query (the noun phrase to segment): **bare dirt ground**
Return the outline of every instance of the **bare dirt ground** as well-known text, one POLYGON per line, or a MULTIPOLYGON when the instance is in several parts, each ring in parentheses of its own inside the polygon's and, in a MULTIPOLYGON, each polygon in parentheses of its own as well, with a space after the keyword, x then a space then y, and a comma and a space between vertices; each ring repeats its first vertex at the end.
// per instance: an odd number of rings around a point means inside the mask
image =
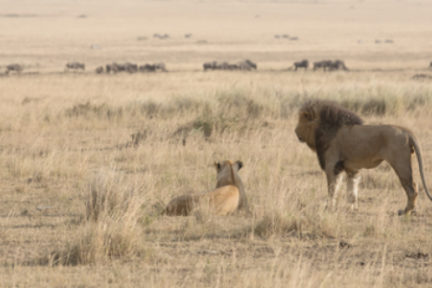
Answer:
POLYGON ((339 193, 337 211, 324 209, 327 193, 325 177, 313 152, 297 140, 294 133, 299 105, 307 98, 333 99, 358 112, 367 123, 390 123, 408 127, 416 134, 422 145, 427 184, 431 186, 432 142, 432 80, 411 78, 416 74, 432 75, 427 69, 432 59, 431 3, 424 1, 226 1, 40 1, 37 6, 31 1, 3 1, 0 16, 0 69, 13 62, 24 66, 24 73, 0 77, 0 194, 0 285, 10 287, 359 287, 430 287, 432 282, 431 256, 432 206, 420 182, 417 162, 414 166, 415 180, 421 186, 416 215, 398 217, 395 212, 406 205, 406 196, 391 168, 384 163, 375 170, 362 171, 358 212, 347 209, 344 187, 339 193), (240 171, 253 213, 221 217, 198 212, 189 217, 169 217, 158 214, 158 207, 180 194, 209 191, 216 185, 213 161, 243 160, 244 166, 240 171), (169 73, 95 74, 94 68, 115 61, 143 64, 164 61, 169 73), (86 203, 92 190, 119 195, 117 205, 95 222, 86 220, 86 203), (302 60, 343 59, 351 72, 291 71, 292 62, 302 60), (257 71, 202 71, 202 63, 213 60, 235 62, 248 58, 259 64, 257 71), (86 72, 63 72, 68 61, 86 62, 86 72), (284 34, 299 38, 292 41, 274 36, 284 34), (154 33, 171 35, 168 39, 153 38, 154 33))

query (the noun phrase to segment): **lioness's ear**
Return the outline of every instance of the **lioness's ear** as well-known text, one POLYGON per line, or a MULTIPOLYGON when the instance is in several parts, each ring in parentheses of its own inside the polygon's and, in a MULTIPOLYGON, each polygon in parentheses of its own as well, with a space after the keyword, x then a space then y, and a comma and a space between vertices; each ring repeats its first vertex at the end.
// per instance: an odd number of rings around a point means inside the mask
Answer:
POLYGON ((239 160, 234 163, 237 164, 238 168, 239 171, 243 166, 243 162, 239 160))
POLYGON ((216 169, 219 171, 221 167, 221 164, 215 161, 214 164, 216 169))

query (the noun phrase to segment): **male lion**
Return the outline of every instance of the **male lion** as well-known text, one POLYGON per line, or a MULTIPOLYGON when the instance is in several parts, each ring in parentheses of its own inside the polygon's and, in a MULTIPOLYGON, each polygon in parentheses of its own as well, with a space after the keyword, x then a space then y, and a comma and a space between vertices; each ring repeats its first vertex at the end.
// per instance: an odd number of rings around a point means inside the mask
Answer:
POLYGON ((357 187, 360 179, 358 170, 375 168, 384 160, 388 162, 397 174, 401 183, 407 194, 408 202, 405 210, 399 210, 399 215, 406 214, 414 210, 416 199, 418 195, 417 186, 413 180, 412 161, 412 155, 415 151, 418 162, 421 178, 428 197, 432 201, 430 194, 426 186, 419 142, 411 131, 403 127, 392 125, 363 125, 363 120, 357 115, 333 102, 316 100, 305 103, 299 112, 299 121, 295 132, 300 141, 306 143, 312 150, 316 151, 321 168, 325 171, 327 177, 328 193, 331 203, 335 205, 335 195, 341 179, 340 172, 345 171, 348 177, 347 184, 348 200, 352 208, 357 208, 357 187))
POLYGON ((205 205, 214 211, 216 215, 226 215, 231 214, 238 209, 244 209, 248 211, 248 206, 246 196, 244 191, 243 184, 238 172, 243 166, 242 162, 238 161, 233 164, 231 161, 225 161, 221 163, 214 163, 217 170, 217 182, 216 189, 212 191, 203 193, 181 195, 172 199, 165 208, 165 213, 170 216, 186 216, 190 215, 191 211, 201 205, 205 205))

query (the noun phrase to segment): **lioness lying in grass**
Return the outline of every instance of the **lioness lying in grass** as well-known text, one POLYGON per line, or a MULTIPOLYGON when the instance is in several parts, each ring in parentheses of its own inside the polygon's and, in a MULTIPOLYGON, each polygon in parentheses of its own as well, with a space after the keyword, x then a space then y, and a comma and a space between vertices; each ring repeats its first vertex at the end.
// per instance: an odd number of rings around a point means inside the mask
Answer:
POLYGON ((165 208, 165 214, 172 216, 189 216, 192 210, 200 206, 213 210, 216 215, 227 215, 232 213, 239 209, 244 209, 248 212, 248 205, 246 196, 244 190, 243 184, 238 172, 243 166, 242 161, 237 161, 233 164, 230 160, 219 163, 214 162, 217 170, 217 182, 216 189, 212 191, 203 193, 181 195, 172 199, 165 208))

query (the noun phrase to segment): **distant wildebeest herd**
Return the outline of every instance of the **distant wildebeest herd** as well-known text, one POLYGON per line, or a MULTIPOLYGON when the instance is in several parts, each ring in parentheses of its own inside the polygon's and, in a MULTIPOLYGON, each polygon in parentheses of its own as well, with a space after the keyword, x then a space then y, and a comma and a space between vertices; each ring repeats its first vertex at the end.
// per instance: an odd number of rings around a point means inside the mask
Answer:
MULTIPOLYGON (((113 62, 104 66, 100 66, 95 69, 96 74, 100 74, 105 72, 109 74, 111 73, 115 74, 121 72, 135 73, 138 72, 168 72, 165 63, 161 62, 150 64, 144 64, 139 66, 130 62, 120 63, 113 62)), ((213 61, 204 63, 203 68, 204 71, 213 70, 224 70, 233 71, 237 70, 242 71, 246 71, 257 70, 257 64, 248 59, 235 63, 213 61)), ((313 62, 313 70, 315 71, 321 69, 324 71, 336 71, 338 70, 349 71, 343 60, 323 60, 321 61, 313 62)), ((65 72, 70 71, 85 71, 85 63, 76 62, 68 62, 65 66, 65 72)), ((21 73, 23 70, 23 66, 15 63, 6 66, 5 75, 7 75, 11 72, 21 73)), ((306 71, 309 67, 309 61, 305 59, 301 61, 293 63, 293 67, 289 68, 288 70, 294 69, 296 71, 300 68, 304 68, 306 71)), ((432 69, 432 62, 430 62, 429 69, 432 69)))
MULTIPOLYGON (((105 67, 106 74, 107 73, 111 73, 126 72, 130 73, 143 72, 156 72, 158 71, 165 72, 169 71, 166 68, 165 64, 162 62, 151 64, 146 64, 138 66, 137 64, 133 64, 128 62, 121 64, 116 63, 108 64, 105 67)), ((99 66, 101 67, 96 68, 96 73, 100 74, 104 72, 104 66, 99 66)))
MULTIPOLYGON (((324 60, 322 61, 318 61, 313 63, 313 70, 315 71, 319 69, 321 69, 324 71, 331 71, 340 70, 349 71, 344 62, 340 60, 333 60, 335 61, 328 60, 324 60)), ((303 60, 298 62, 294 62, 293 67, 294 65, 294 69, 296 72, 298 68, 304 68, 306 71, 309 67, 309 61, 307 60, 303 60)))
POLYGON ((242 61, 237 63, 219 62, 215 61, 211 62, 207 62, 203 64, 203 67, 204 71, 211 70, 242 70, 246 71, 255 70, 257 69, 257 64, 247 59, 247 60, 242 61))
POLYGON ((340 60, 330 61, 332 60, 324 60, 322 61, 314 62, 313 65, 313 70, 321 69, 322 68, 325 72, 326 70, 329 71, 340 70, 349 71, 344 62, 340 60))
POLYGON ((84 63, 74 62, 70 62, 66 64, 65 71, 72 70, 83 70, 84 72, 85 68, 85 64, 84 63))
MULTIPOLYGON (((139 66, 135 64, 129 62, 121 63, 117 63, 115 62, 110 64, 106 64, 105 68, 102 66, 96 67, 95 71, 98 75, 104 72, 109 73, 113 73, 126 72, 130 73, 143 72, 156 72, 158 71, 167 72, 166 65, 162 62, 151 64, 146 64, 139 66)), ((66 64, 65 71, 72 70, 85 70, 85 64, 77 62, 71 62, 66 64)))

